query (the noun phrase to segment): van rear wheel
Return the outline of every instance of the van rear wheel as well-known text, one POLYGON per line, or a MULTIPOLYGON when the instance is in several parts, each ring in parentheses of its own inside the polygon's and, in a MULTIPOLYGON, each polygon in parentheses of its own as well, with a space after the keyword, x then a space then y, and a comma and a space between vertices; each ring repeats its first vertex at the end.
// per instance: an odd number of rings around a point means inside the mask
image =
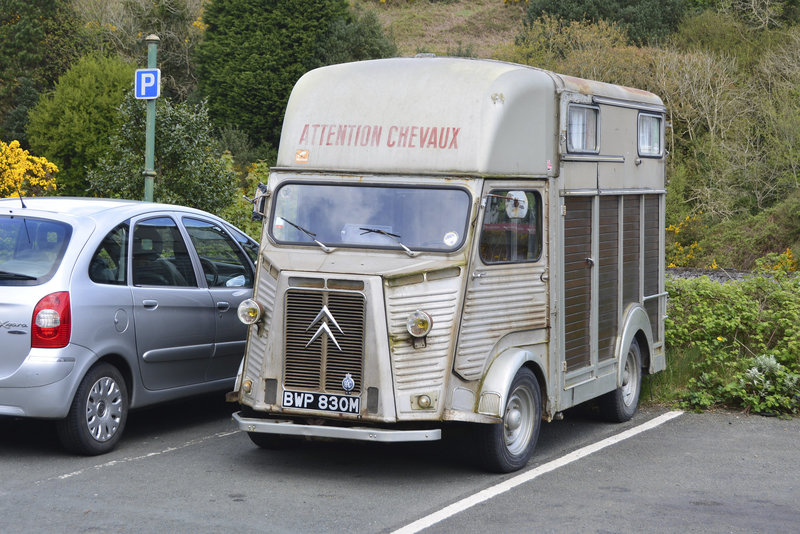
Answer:
POLYGON ((601 413, 606 420, 613 422, 625 422, 631 419, 636 412, 641 389, 642 376, 641 359, 641 351, 637 340, 633 339, 626 355, 622 372, 622 383, 618 388, 600 397, 599 404, 601 413))
POLYGON ((537 442, 541 424, 542 404, 539 384, 533 372, 529 369, 523 367, 517 373, 509 388, 502 423, 489 425, 481 425, 479 439, 480 449, 479 451, 481 462, 486 469, 493 472, 507 473, 521 469, 528 463, 537 442))

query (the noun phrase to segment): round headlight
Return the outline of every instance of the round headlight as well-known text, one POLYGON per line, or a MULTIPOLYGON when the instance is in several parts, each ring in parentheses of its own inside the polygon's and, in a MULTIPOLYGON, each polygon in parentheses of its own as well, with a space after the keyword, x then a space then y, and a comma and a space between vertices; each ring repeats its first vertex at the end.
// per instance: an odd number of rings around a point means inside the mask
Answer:
POLYGON ((426 336, 431 330, 433 322, 429 314, 420 310, 416 310, 409 315, 407 319, 406 326, 409 333, 414 337, 420 338, 426 336))
POLYGON ((238 319, 245 324, 253 324, 259 321, 262 315, 262 308, 254 299, 246 299, 239 304, 237 311, 238 319))

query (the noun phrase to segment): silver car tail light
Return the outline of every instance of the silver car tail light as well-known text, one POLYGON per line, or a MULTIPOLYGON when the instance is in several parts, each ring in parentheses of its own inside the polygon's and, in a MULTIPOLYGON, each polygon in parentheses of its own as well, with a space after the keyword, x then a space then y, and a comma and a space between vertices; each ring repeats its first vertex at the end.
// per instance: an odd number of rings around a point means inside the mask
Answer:
POLYGON ((48 295, 41 299, 34 308, 31 333, 31 346, 35 348, 60 348, 65 346, 69 343, 71 332, 71 314, 69 292, 56 292, 48 295))

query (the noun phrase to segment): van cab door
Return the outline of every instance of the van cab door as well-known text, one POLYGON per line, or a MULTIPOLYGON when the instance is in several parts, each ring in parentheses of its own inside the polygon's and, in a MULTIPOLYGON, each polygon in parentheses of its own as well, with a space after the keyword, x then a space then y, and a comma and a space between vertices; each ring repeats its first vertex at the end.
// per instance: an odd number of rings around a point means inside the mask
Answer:
POLYGON ((529 332, 549 327, 548 268, 546 198, 545 183, 529 181, 485 181, 481 202, 482 207, 476 229, 471 265, 454 367, 455 372, 467 380, 476 380, 483 376, 494 346, 502 337, 514 332, 523 331, 529 332))

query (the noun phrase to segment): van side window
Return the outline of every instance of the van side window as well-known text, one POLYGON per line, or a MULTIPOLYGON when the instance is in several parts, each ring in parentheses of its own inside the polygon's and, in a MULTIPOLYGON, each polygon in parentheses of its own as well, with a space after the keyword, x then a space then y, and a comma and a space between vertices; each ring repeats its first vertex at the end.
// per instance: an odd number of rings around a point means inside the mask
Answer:
POLYGON ((123 285, 127 284, 127 272, 128 240, 129 224, 125 222, 120 224, 108 233, 99 246, 92 258, 89 269, 89 276, 92 281, 102 284, 123 285))
POLYGON ((480 255, 483 262, 487 264, 537 261, 540 257, 542 245, 541 226, 541 197, 537 191, 501 190, 492 190, 485 198, 485 209, 480 239, 480 255))
POLYGON ((567 140, 567 151, 573 153, 599 153, 598 132, 598 120, 599 110, 597 107, 574 104, 569 104, 568 109, 567 140))
POLYGON ((640 113, 638 120, 638 152, 640 156, 649 157, 659 157, 663 155, 662 136, 662 117, 658 115, 640 113))

